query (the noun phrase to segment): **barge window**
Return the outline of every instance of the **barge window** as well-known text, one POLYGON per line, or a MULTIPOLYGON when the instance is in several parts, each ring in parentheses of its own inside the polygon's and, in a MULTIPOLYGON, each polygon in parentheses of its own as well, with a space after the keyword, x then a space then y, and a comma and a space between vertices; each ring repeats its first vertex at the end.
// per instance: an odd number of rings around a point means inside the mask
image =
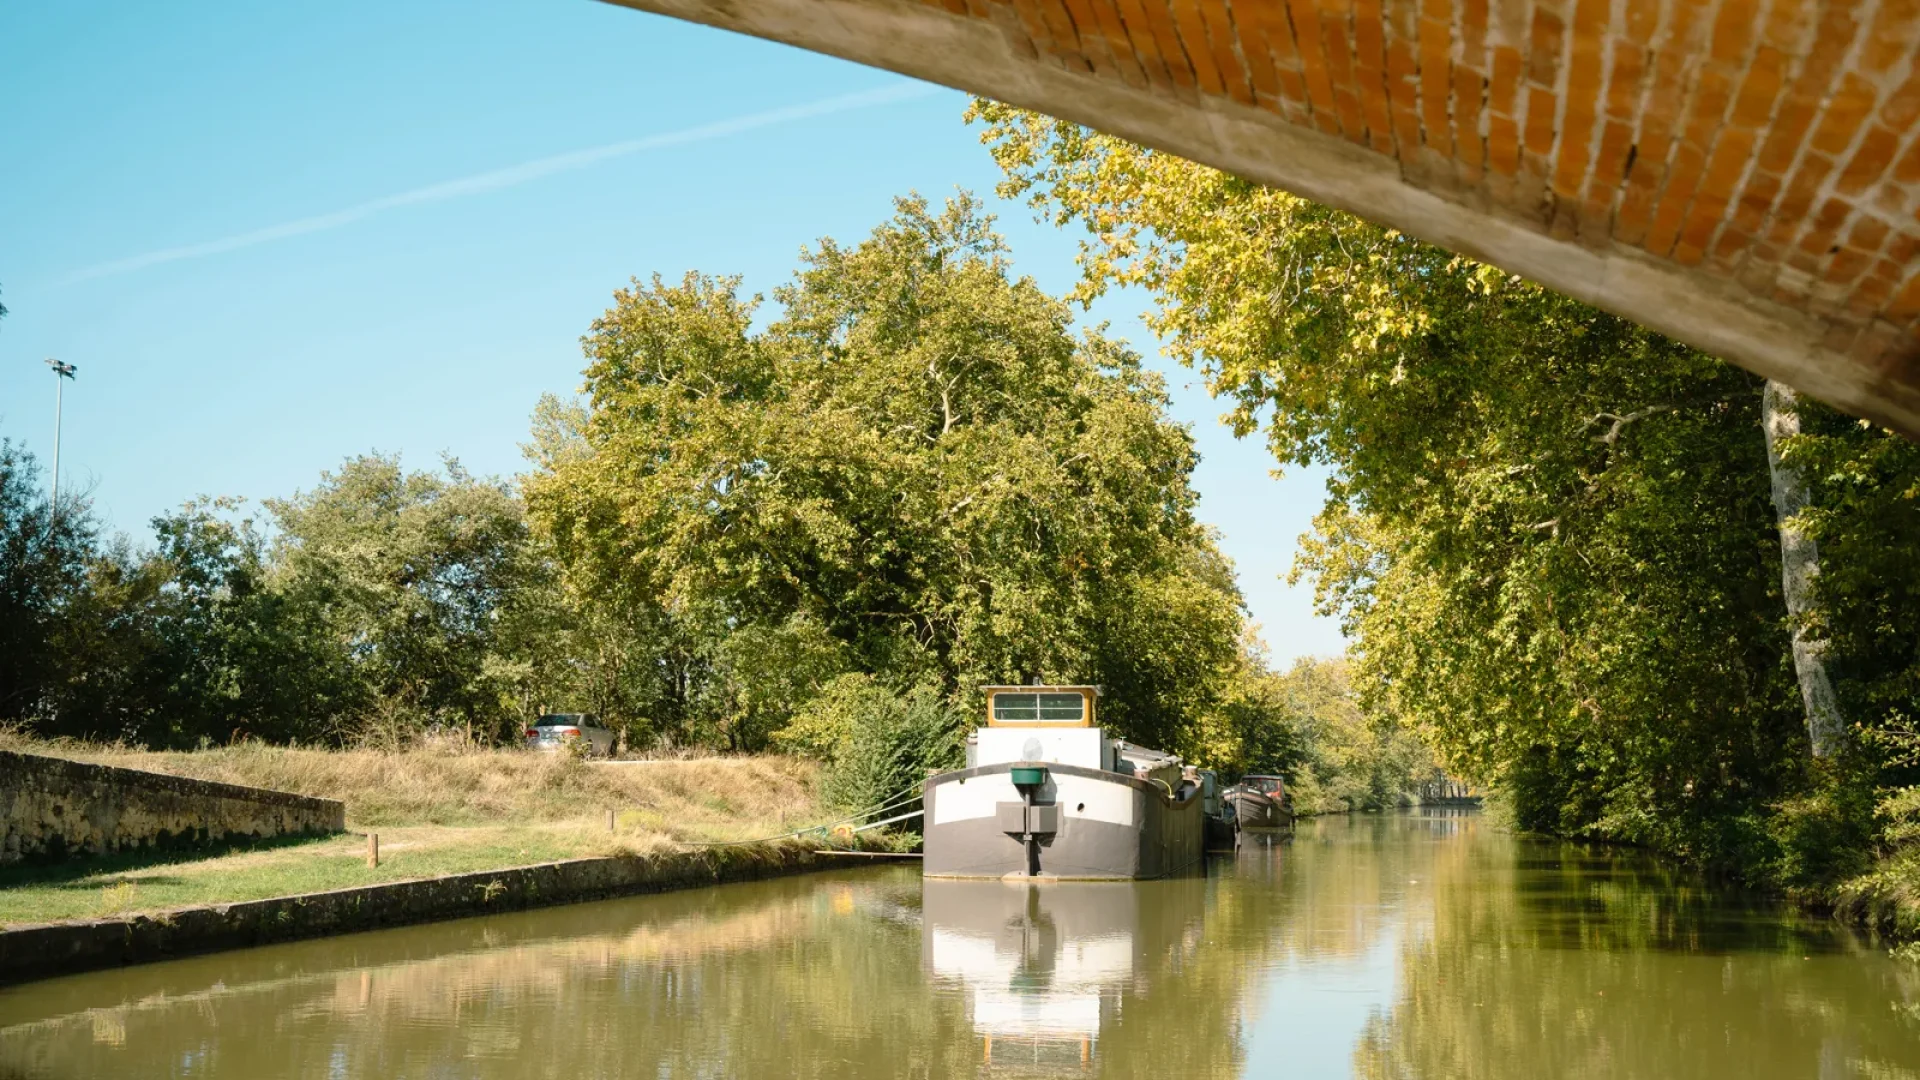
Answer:
POLYGON ((1085 700, 1082 695, 1073 693, 1001 693, 993 695, 993 718, 996 723, 1077 723, 1085 720, 1085 700))

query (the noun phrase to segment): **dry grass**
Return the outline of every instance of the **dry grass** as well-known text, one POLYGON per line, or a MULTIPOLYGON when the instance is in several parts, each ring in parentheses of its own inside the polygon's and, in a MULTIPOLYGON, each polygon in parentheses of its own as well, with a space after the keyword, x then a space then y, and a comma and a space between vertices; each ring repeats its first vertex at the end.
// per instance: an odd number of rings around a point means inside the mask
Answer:
POLYGON ((154 752, 117 746, 26 739, 16 735, 0 735, 0 748, 201 779, 344 800, 351 827, 526 824, 588 818, 612 810, 653 813, 657 829, 683 839, 734 839, 762 826, 804 821, 814 810, 815 765, 801 759, 773 756, 682 759, 652 762, 594 763, 560 753, 450 748, 339 751, 276 747, 253 743, 195 752, 154 752))
POLYGON ((151 752, 127 747, 39 741, 0 731, 0 748, 344 800, 351 835, 214 854, 124 855, 49 866, 23 865, 0 869, 0 925, 157 911, 593 856, 672 857, 693 842, 751 840, 805 828, 824 820, 814 796, 817 769, 811 762, 785 757, 695 758, 652 762, 592 763, 563 754, 453 748, 331 751, 247 744, 196 752, 151 752), (377 869, 366 867, 364 830, 380 833, 381 863, 377 869), (606 827, 608 810, 615 811, 615 829, 606 827))

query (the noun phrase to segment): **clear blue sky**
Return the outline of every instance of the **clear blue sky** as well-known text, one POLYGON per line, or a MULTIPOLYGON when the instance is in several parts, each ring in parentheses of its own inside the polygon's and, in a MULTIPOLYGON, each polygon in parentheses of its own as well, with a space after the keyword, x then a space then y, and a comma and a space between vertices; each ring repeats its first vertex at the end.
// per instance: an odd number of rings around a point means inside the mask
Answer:
MULTIPOLYGON (((0 298, 13 313, 0 325, 0 433, 50 458, 54 385, 44 357, 79 365, 67 395, 62 471, 67 483, 92 486, 98 511, 117 528, 144 540, 149 517, 200 493, 260 498, 306 487, 348 455, 378 448, 429 468, 444 450, 481 473, 515 473, 530 411, 539 394, 578 389, 580 333, 630 276, 698 270, 744 274, 751 290, 767 291, 790 275, 798 248, 823 235, 858 238, 890 212, 890 197, 913 189, 936 199, 960 185, 988 195, 998 173, 961 117, 962 95, 804 52, 582 0, 343 0, 327 4, 62 2, 0 8, 0 298)), ((1123 294, 1093 312, 1169 372, 1178 419, 1192 424, 1202 451, 1202 516, 1219 528, 1276 658, 1340 651, 1338 627, 1311 614, 1309 593, 1281 581, 1322 494, 1317 474, 1273 479, 1263 445, 1232 440, 1194 374, 1165 362, 1137 317, 1146 300, 1123 294)), ((1074 239, 1005 204, 998 209, 1018 267, 1057 293, 1072 283, 1074 239)))

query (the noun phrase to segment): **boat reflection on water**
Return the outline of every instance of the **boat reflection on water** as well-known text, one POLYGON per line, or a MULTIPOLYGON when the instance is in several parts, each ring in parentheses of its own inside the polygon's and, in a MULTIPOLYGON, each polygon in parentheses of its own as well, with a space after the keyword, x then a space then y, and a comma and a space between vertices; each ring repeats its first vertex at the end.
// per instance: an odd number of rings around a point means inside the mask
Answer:
POLYGON ((1118 1026, 1125 1001, 1150 993, 1153 983, 1190 967, 1201 941, 1208 882, 1199 876, 1143 883, 981 881, 926 879, 923 883, 923 964, 937 990, 964 998, 979 1045, 979 1062, 995 1074, 1061 1075, 1095 1068, 1103 1035, 1118 1026))

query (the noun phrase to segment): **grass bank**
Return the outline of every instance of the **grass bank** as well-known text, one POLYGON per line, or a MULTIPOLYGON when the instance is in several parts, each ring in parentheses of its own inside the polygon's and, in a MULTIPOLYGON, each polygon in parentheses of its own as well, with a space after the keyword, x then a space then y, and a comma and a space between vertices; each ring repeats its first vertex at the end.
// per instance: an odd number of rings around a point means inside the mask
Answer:
POLYGON ((591 857, 622 855, 665 861, 705 843, 755 839, 818 823, 828 816, 816 804, 817 769, 808 761, 785 757, 692 758, 678 761, 602 763, 516 750, 433 749, 337 751, 245 745, 194 752, 152 752, 109 746, 8 739, 6 749, 343 800, 351 835, 216 852, 120 855, 65 863, 0 868, 0 926, 140 914, 591 857), (380 836, 380 866, 366 866, 366 831, 380 836))

